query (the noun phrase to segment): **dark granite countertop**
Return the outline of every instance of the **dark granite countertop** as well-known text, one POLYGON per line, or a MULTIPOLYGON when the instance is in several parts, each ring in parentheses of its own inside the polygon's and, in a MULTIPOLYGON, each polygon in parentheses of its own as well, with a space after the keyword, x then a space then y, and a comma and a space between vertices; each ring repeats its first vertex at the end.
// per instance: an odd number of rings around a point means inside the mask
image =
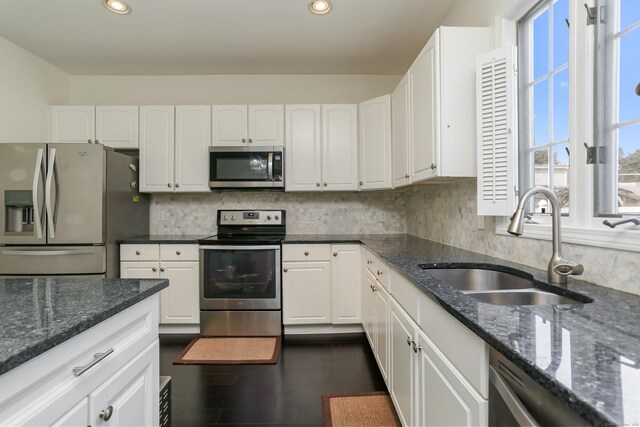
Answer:
POLYGON ((569 284, 555 287, 560 293, 575 292, 593 299, 593 303, 555 306, 500 306, 480 302, 440 281, 417 265, 443 266, 490 267, 505 270, 512 268, 531 274, 536 280, 547 282, 545 271, 407 235, 287 235, 284 244, 307 243, 350 243, 361 242, 410 280, 425 294, 532 377, 544 387, 588 421, 596 425, 640 425, 640 297, 569 278, 569 284))
POLYGON ((0 375, 58 345, 167 287, 169 283, 167 279, 104 279, 82 278, 30 278, 10 279, 0 279, 0 360, 0 375))
POLYGON ((212 236, 209 234, 204 234, 202 235, 144 235, 121 239, 116 242, 119 244, 197 244, 199 240, 212 236))

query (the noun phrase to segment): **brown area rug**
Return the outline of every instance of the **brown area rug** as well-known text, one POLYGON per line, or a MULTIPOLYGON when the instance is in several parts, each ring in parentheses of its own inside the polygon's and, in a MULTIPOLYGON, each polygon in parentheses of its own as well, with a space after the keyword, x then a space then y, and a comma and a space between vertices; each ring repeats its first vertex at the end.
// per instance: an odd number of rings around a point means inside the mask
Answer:
POLYGON ((279 357, 281 345, 281 337, 196 337, 180 354, 173 364, 273 364, 277 363, 279 357))
POLYGON ((325 427, 354 427, 358 426, 369 427, 374 426, 378 427, 387 426, 391 427, 402 426, 396 413, 391 399, 388 393, 384 392, 369 392, 371 393, 349 394, 327 394, 322 396, 323 412, 323 423, 325 427))

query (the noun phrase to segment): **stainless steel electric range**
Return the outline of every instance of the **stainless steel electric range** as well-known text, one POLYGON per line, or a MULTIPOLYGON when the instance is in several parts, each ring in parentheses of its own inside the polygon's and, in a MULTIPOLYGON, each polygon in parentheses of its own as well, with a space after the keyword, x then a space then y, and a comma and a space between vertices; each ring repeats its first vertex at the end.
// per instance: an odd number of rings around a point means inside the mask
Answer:
POLYGON ((202 336, 279 336, 282 332, 281 271, 281 243, 286 231, 286 210, 218 210, 217 215, 218 235, 200 241, 200 331, 202 336))

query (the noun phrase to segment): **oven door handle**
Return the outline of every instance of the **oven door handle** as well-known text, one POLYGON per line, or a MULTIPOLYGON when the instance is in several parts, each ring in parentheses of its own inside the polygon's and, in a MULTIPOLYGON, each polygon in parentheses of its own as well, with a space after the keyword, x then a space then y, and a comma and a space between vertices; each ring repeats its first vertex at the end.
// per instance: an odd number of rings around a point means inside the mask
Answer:
POLYGON ((281 246, 272 245, 268 245, 240 246, 222 245, 210 246, 199 246, 200 250, 260 250, 280 250, 281 246))
POLYGON ((269 181, 273 181, 274 180, 273 173, 273 152, 269 152, 268 155, 268 179, 269 181))

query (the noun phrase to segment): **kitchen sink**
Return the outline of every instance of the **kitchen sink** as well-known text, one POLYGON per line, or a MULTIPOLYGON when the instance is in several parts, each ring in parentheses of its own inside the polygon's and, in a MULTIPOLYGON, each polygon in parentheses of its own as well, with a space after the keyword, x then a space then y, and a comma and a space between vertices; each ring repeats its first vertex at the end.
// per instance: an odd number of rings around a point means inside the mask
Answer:
POLYGON ((570 304, 582 304, 592 302, 590 298, 571 292, 565 292, 572 296, 558 294, 549 289, 550 285, 542 284, 542 288, 530 275, 524 273, 520 275, 507 272, 488 269, 474 268, 435 268, 421 263, 420 268, 427 270, 429 274, 467 295, 481 302, 499 305, 547 305, 570 304))

